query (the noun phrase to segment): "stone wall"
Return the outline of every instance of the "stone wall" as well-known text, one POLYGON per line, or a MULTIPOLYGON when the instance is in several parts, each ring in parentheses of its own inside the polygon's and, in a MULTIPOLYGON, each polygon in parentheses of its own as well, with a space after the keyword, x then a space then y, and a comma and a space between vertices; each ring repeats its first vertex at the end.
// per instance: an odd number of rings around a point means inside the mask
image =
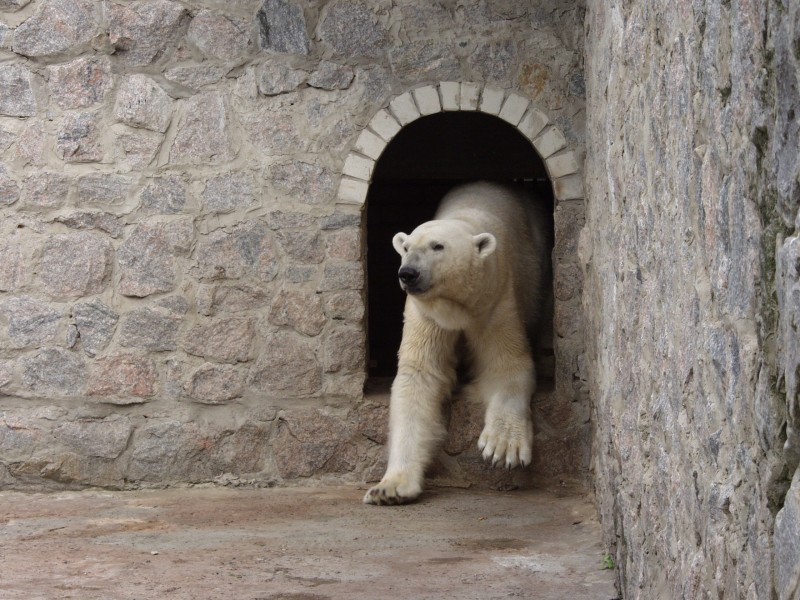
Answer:
MULTIPOLYGON (((582 5, 572 2, 365 0, 0 0, 0 486, 93 485, 119 487, 213 480, 267 484, 335 474, 357 480, 375 478, 382 471, 386 400, 365 398, 364 199, 373 160, 410 115, 427 111, 436 94, 439 110, 486 110, 516 124, 534 140, 560 183, 560 291, 564 310, 557 314, 565 340, 580 340, 580 269, 576 268, 575 243, 583 212, 580 166, 584 121, 582 5), (462 81, 476 97, 460 98, 462 81), (530 115, 542 116, 533 132, 530 115)), ((538 454, 544 470, 549 456, 562 461, 549 471, 586 469, 588 436, 585 365, 580 342, 562 344, 562 393, 541 408, 550 421, 542 439, 557 440, 538 454), (578 440, 572 465, 562 458, 574 435, 578 440)), ((475 463, 474 443, 450 445, 475 463)))
POLYGON ((584 301, 596 430, 594 457, 598 498, 609 546, 615 549, 624 598, 797 598, 799 581, 800 495, 798 416, 798 206, 798 43, 800 16, 797 2, 698 1, 660 2, 589 2, 586 21, 587 125, 587 219, 580 250, 586 273, 584 301))

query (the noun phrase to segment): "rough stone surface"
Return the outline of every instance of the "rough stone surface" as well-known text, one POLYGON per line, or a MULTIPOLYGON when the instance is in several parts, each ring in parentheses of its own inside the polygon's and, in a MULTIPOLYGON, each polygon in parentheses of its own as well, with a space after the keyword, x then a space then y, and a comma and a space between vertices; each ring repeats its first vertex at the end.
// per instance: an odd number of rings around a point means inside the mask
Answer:
POLYGON ((56 135, 55 151, 59 158, 69 163, 99 162, 103 159, 104 153, 102 139, 102 127, 100 114, 94 112, 69 113, 62 121, 56 135))
POLYGON ((254 321, 249 318, 232 317, 216 320, 207 324, 198 324, 187 331, 183 341, 183 348, 187 353, 200 356, 212 361, 227 363, 245 362, 253 359, 253 349, 255 330, 254 321))
POLYGON ((262 224, 250 220, 236 226, 231 231, 217 230, 199 241, 196 254, 197 263, 194 269, 198 278, 203 280, 251 278, 257 281, 268 282, 275 278, 278 269, 276 247, 271 234, 262 224))
POLYGON ((7 300, 0 304, 0 312, 8 323, 7 333, 11 348, 18 348, 35 347, 58 344, 63 333, 63 315, 58 311, 41 302, 27 296, 18 296, 7 300))
POLYGON ((87 385, 87 393, 92 396, 115 396, 117 400, 104 398, 103 400, 117 404, 127 404, 137 402, 132 397, 138 399, 151 397, 156 393, 158 373, 152 360, 145 357, 128 354, 120 354, 101 358, 97 360, 90 374, 87 385))
POLYGON ((252 177, 247 174, 239 172, 231 172, 213 178, 208 181, 202 195, 204 208, 212 213, 217 213, 239 211, 244 211, 257 204, 259 195, 252 177))
POLYGON ((16 182, 10 177, 5 166, 0 165, 0 205, 10 205, 16 202, 20 196, 20 189, 16 182))
POLYGON ((273 302, 269 316, 269 321, 276 325, 287 325, 299 332, 309 336, 316 336, 321 332, 326 322, 325 316, 322 309, 322 302, 318 294, 310 295, 306 293, 293 291, 283 291, 278 294, 273 302))
POLYGON ((170 0, 139 0, 129 5, 108 3, 109 41, 114 46, 114 55, 131 67, 141 67, 158 60, 167 48, 181 33, 181 23, 187 11, 180 3, 170 0))
POLYGON ((187 203, 187 196, 186 185, 180 177, 176 176, 156 177, 140 192, 141 209, 147 213, 166 214, 178 214, 184 211, 187 203))
POLYGON ((36 13, 16 28, 14 35, 13 51, 22 55, 32 57, 45 57, 57 55, 85 47, 92 38, 99 33, 99 4, 91 0, 46 0, 40 4, 36 13))
POLYGON ((52 347, 39 350, 35 354, 20 359, 23 386, 31 393, 38 396, 49 397, 77 396, 84 393, 86 388, 86 365, 79 355, 66 349, 52 347))
POLYGON ((181 318, 166 311, 149 308, 142 308, 128 313, 122 319, 120 330, 120 344, 124 347, 129 347, 156 352, 174 350, 178 348, 178 336, 181 318))
POLYGON ((311 45, 303 12, 302 5, 288 0, 265 0, 257 14, 259 41, 262 48, 275 52, 305 55, 309 53, 311 45))
POLYGON ((328 334, 325 342, 323 364, 326 372, 363 372, 364 368, 365 343, 364 334, 360 329, 352 328, 338 328, 328 334))
POLYGON ((350 439, 354 433, 353 428, 348 426, 339 418, 316 411, 306 411, 280 420, 277 438, 279 450, 275 453, 279 473, 286 478, 308 477, 316 472, 345 472, 349 470, 349 462, 354 461, 353 451, 355 446, 350 439))
POLYGON ((86 232, 79 232, 52 236, 44 245, 39 270, 39 278, 45 291, 55 297, 77 297, 99 293, 106 287, 112 270, 113 248, 109 240, 97 234, 86 232))
POLYGON ((113 238, 119 238, 123 231, 124 225, 120 218, 106 212, 75 212, 64 215, 55 216, 55 221, 64 225, 72 229, 98 230, 106 233, 113 238))
POLYGON ((149 135, 143 132, 128 132, 116 136, 116 142, 115 153, 120 165, 127 169, 143 169, 152 163, 159 149, 162 139, 157 136, 149 135))
POLYGON ((0 9, 5 11, 14 12, 19 10, 29 4, 30 0, 0 0, 0 9))
POLYGON ((208 363, 195 370, 186 386, 186 392, 193 400, 205 404, 222 404, 241 396, 245 388, 245 378, 242 372, 233 365, 221 365, 208 363))
POLYGON ((65 205, 69 188, 69 180, 66 176, 56 173, 49 173, 45 172, 30 176, 25 180, 20 197, 21 204, 26 208, 33 209, 46 209, 55 208, 65 205))
POLYGON ((210 57, 225 60, 240 60, 245 58, 249 40, 249 29, 246 25, 233 22, 223 16, 207 10, 202 10, 192 19, 187 32, 187 39, 193 44, 204 54, 210 57))
POLYGON ((414 82, 434 78, 445 81, 457 79, 460 68, 459 60, 453 54, 453 47, 445 43, 429 40, 412 42, 391 50, 389 58, 393 73, 401 79, 414 82))
POLYGON ((124 175, 108 174, 93 174, 78 178, 77 195, 77 202, 81 207, 94 206, 105 209, 122 206, 128 200, 135 181, 132 177, 124 175))
POLYGON ((0 242, 0 255, 4 257, 3 261, 0 261, 0 291, 7 292, 16 290, 21 286, 24 276, 24 267, 22 245, 19 240, 13 239, 7 239, 0 242))
POLYGON ((259 390, 287 397, 309 396, 319 391, 322 384, 322 369, 313 346, 309 341, 291 333, 279 332, 266 337, 263 350, 251 372, 252 384, 259 390))
POLYGON ((331 47, 335 54, 346 57, 355 56, 363 56, 373 58, 380 56, 384 51, 388 42, 388 35, 384 26, 365 3, 347 0, 340 0, 331 5, 329 10, 323 17, 319 27, 321 39, 331 47))
POLYGON ((325 204, 329 201, 335 190, 335 178, 329 170, 319 165, 302 162, 292 162, 274 166, 271 173, 273 185, 281 192, 304 204, 313 205, 325 204))
POLYGON ((120 293, 131 296, 142 297, 161 292, 168 292, 174 288, 176 275, 175 255, 184 241, 175 236, 178 224, 146 223, 137 226, 119 248, 118 259, 121 275, 118 287, 120 293))
POLYGON ((797 373, 793 355, 795 300, 786 302, 798 281, 790 268, 781 273, 780 253, 796 232, 797 201, 789 196, 797 181, 797 126, 785 120, 796 101, 797 54, 791 41, 797 32, 798 6, 776 2, 729 5, 715 2, 655 6, 646 2, 589 3, 586 27, 587 162, 586 169, 587 218, 579 249, 585 268, 584 320, 588 337, 589 380, 594 398, 594 458, 599 505, 609 546, 613 548, 624 598, 789 598, 797 595, 797 547, 787 540, 796 535, 796 485, 787 493, 798 463, 791 442, 797 394, 789 389, 797 373))
POLYGON ((354 70, 350 67, 332 62, 323 60, 320 64, 318 69, 309 77, 308 82, 310 86, 326 90, 338 90, 347 89, 354 79, 355 75, 354 70))
POLYGON ((176 164, 218 164, 230 161, 235 154, 227 125, 228 112, 223 95, 216 92, 209 92, 191 98, 183 102, 183 115, 179 122, 177 134, 170 150, 170 162, 176 164))
POLYGON ((61 442, 80 454, 96 458, 115 459, 124 451, 134 427, 129 418, 115 415, 104 419, 83 419, 67 422, 55 429, 54 434, 61 442))
POLYGON ((105 349, 111 340, 117 323, 119 319, 119 314, 100 300, 94 300, 90 302, 76 304, 73 308, 72 312, 81 342, 84 350, 88 355, 93 356, 105 349))
POLYGON ((162 133, 166 131, 171 119, 173 101, 169 96, 155 81, 144 75, 131 75, 122 82, 118 91, 114 112, 116 119, 128 125, 135 127, 141 127, 162 133))
POLYGON ((293 91, 306 82, 308 75, 306 71, 299 69, 294 69, 288 65, 277 63, 265 63, 256 67, 255 74, 258 91, 265 96, 272 96, 293 91))
POLYGON ((318 232, 310 231, 279 231, 277 235, 280 245, 283 250, 288 257, 300 263, 309 263, 314 264, 321 263, 324 259, 325 254, 321 236, 318 232))
POLYGON ((0 70, 0 115, 19 117, 27 117, 36 114, 36 103, 31 84, 31 72, 24 67, 17 65, 1 65, 0 70))
POLYGON ((262 308, 268 303, 268 296, 265 292, 257 287, 242 284, 229 286, 217 286, 205 284, 201 284, 198 289, 196 301, 200 314, 211 316, 218 313, 233 313, 262 308))
POLYGON ((101 58, 80 58, 63 65, 54 65, 48 68, 48 84, 53 98, 58 106, 63 109, 72 109, 85 108, 103 101, 107 93, 111 90, 112 82, 111 62, 106 56, 101 58))

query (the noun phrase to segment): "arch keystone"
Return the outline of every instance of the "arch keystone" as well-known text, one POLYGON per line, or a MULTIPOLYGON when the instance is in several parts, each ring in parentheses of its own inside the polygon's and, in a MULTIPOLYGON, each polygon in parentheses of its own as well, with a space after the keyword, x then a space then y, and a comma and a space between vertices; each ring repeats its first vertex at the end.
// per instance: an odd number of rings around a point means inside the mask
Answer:
POLYGON ((480 86, 474 83, 464 82, 461 84, 460 95, 460 110, 473 111, 478 110, 478 104, 480 93, 480 86))
POLYGON ((440 112, 442 109, 437 89, 434 87, 429 85, 413 90, 413 95, 416 101, 422 115, 428 115, 440 112))
POLYGON ((454 111, 459 110, 460 94, 461 85, 457 82, 440 82, 439 87, 442 104, 442 109, 446 111, 454 111))

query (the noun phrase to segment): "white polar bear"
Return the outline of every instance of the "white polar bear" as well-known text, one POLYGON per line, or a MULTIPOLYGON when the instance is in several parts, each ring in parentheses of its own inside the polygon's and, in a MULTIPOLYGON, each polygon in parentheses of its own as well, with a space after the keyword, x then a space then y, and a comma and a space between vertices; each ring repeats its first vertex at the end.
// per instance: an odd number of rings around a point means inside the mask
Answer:
POLYGON ((417 227, 411 234, 397 233, 392 244, 403 259, 398 275, 407 296, 397 375, 391 388, 388 468, 382 480, 365 494, 365 504, 400 504, 412 501, 421 494, 425 471, 436 447, 446 432, 440 408, 456 383, 457 343, 462 333, 467 341, 474 389, 485 404, 485 425, 478 442, 484 458, 511 468, 531 463, 533 435, 530 401, 535 388, 535 372, 529 336, 549 295, 551 236, 542 203, 516 190, 485 182, 461 186, 445 196, 434 219, 417 227))

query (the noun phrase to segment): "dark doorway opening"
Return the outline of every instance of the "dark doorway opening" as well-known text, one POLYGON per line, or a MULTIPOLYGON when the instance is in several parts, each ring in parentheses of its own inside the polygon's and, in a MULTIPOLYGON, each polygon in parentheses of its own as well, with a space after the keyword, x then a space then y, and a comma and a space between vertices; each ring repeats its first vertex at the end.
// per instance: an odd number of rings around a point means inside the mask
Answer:
MULTIPOLYGON (((397 275, 400 259, 391 245, 392 236, 399 231, 409 232, 421 223, 432 218, 442 196, 454 186, 471 181, 484 180, 523 185, 548 206, 548 214, 553 214, 553 192, 544 164, 529 141, 514 127, 498 117, 478 112, 446 112, 421 118, 404 127, 391 141, 376 163, 367 199, 368 346, 368 377, 374 380, 392 377, 396 374, 397 353, 402 335, 402 315, 405 297, 398 284, 397 275)), ((540 359, 537 367, 541 377, 552 379, 552 316, 542 334, 540 359)))

